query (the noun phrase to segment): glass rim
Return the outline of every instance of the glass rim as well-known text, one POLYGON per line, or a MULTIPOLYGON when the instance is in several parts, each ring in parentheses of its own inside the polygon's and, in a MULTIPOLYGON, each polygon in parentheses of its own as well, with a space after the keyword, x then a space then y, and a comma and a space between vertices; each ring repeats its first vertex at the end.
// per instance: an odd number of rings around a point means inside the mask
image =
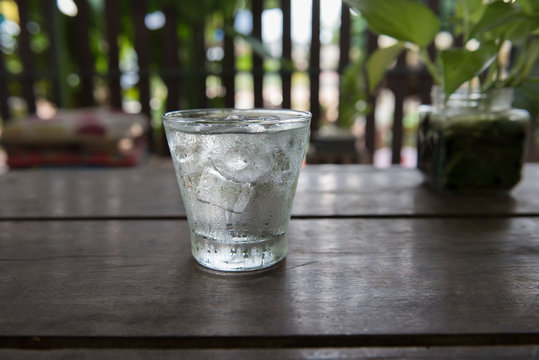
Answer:
POLYGON ((273 124, 307 123, 311 120, 312 116, 311 112, 306 111, 287 109, 275 109, 255 108, 247 109, 225 108, 206 108, 204 109, 193 109, 179 110, 167 112, 162 116, 164 122, 183 124, 210 124, 223 125, 244 124, 248 123, 255 124, 264 124, 268 125, 273 124), (245 119, 240 117, 236 118, 226 119, 225 117, 235 114, 240 115, 245 115, 245 119), (219 116, 223 118, 203 118, 208 115, 219 116), (269 117, 279 115, 279 118, 271 118, 269 117))

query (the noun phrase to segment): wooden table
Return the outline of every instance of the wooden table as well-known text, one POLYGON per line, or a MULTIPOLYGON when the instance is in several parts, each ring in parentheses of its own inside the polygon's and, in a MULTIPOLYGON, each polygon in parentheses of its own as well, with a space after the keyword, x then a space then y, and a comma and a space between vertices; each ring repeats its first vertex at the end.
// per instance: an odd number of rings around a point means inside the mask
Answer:
POLYGON ((422 184, 420 175, 413 169, 329 165, 307 166, 300 177, 289 233, 289 252, 285 261, 266 271, 247 274, 223 274, 203 269, 191 258, 187 224, 172 168, 169 163, 129 169, 47 170, 12 171, 0 177, 0 358, 50 358, 83 356, 109 359, 126 358, 332 358, 539 358, 539 165, 527 165, 523 182, 508 196, 441 196, 422 184))

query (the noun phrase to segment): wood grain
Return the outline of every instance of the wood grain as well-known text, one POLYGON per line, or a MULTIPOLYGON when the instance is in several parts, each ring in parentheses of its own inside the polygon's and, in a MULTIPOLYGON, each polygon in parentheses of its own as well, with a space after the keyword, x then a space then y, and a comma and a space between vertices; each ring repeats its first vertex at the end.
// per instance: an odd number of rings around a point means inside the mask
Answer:
POLYGON ((0 357, 4 360, 22 359, 29 360, 35 359, 44 360, 52 359, 97 358, 104 360, 129 359, 220 359, 224 360, 251 359, 265 360, 284 359, 404 359, 408 358, 438 360, 457 359, 461 360, 476 359, 537 359, 539 355, 539 346, 505 347, 481 347, 428 347, 390 348, 356 348, 280 349, 233 349, 229 350, 215 349, 161 350, 134 349, 122 350, 115 349, 97 350, 80 349, 76 350, 66 349, 41 351, 27 350, 23 352, 16 350, 0 350, 0 357))
POLYGON ((29 218, 60 219, 68 217, 90 218, 95 217, 116 217, 185 216, 175 176, 171 167, 142 167, 129 169, 68 169, 11 171, 0 177, 0 196, 2 203, 0 210, 0 219, 29 218))
POLYGON ((539 331, 539 218, 491 219, 487 218, 453 219, 336 219, 292 220, 290 228, 290 248, 286 261, 268 271, 243 275, 225 275, 203 270, 191 259, 186 221, 2 221, 0 228, 0 336, 168 336, 209 338, 223 336, 312 336, 322 347, 350 335, 373 336, 379 343, 394 336, 452 335, 457 343, 465 343, 468 335, 486 334, 486 342, 508 344, 511 337, 520 334, 529 342, 537 343, 539 331))
MULTIPOLYGON (((526 215, 539 216, 539 165, 530 165, 526 167, 523 181, 507 196, 477 196, 465 195, 457 196, 441 195, 434 192, 422 183, 422 179, 417 170, 400 168, 378 169, 370 166, 352 165, 312 165, 305 168, 301 173, 293 209, 293 217, 350 217, 445 216, 519 216, 526 215)), ((140 218, 157 219, 186 218, 172 167, 167 161, 163 166, 145 166, 130 169, 40 170, 12 171, 0 177, 0 219, 8 220, 23 219, 100 218, 140 218)))

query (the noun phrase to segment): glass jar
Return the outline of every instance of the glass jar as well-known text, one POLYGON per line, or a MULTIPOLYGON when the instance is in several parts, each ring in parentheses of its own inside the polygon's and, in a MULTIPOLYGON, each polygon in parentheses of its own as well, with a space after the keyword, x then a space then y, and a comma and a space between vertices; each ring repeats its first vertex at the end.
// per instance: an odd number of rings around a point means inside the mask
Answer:
POLYGON ((417 143, 418 157, 418 167, 424 175, 427 182, 437 190, 455 192, 508 192, 520 181, 522 169, 525 159, 530 120, 529 114, 524 110, 511 108, 513 90, 509 88, 503 88, 482 92, 466 88, 460 89, 449 97, 446 102, 442 88, 434 87, 432 93, 432 105, 424 105, 420 107, 420 118, 417 143))

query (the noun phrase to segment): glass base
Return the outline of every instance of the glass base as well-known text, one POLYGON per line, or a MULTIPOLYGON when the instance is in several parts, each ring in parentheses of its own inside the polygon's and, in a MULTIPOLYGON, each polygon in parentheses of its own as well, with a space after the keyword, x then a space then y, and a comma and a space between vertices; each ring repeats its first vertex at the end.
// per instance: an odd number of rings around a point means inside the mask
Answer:
POLYGON ((204 266, 215 270, 226 271, 252 271, 264 269, 274 265, 286 257, 287 247, 287 240, 285 234, 281 234, 275 235, 269 238, 256 238, 251 241, 244 238, 241 242, 233 241, 221 241, 204 236, 191 231, 191 238, 192 252, 193 256, 197 262, 204 266))

